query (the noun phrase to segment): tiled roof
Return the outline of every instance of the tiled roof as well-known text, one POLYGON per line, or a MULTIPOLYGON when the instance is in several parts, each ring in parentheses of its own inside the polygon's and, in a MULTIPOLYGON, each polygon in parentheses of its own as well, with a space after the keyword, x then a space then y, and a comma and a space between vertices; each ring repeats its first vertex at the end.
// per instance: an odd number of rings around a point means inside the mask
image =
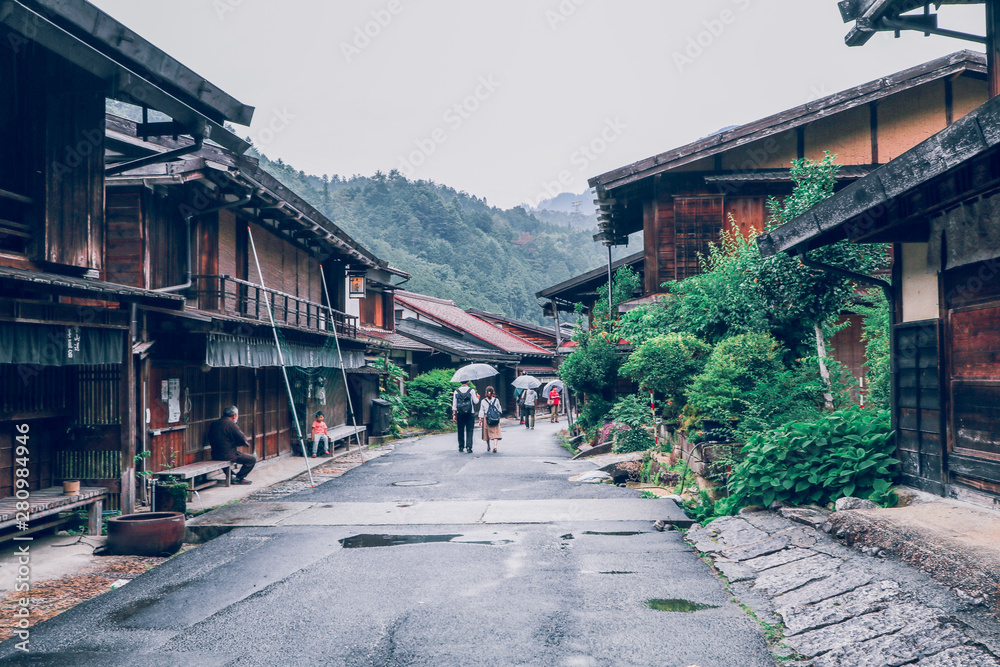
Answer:
POLYGON ((423 322, 408 318, 401 321, 397 324, 400 332, 432 347, 442 352, 456 356, 466 360, 516 363, 519 358, 515 355, 464 339, 461 335, 447 328, 428 322, 423 322))
POLYGON ((551 352, 529 342, 472 315, 457 307, 453 301, 435 298, 409 292, 397 292, 395 296, 396 300, 406 306, 427 316, 443 325, 466 332, 507 352, 535 356, 552 356, 551 352))

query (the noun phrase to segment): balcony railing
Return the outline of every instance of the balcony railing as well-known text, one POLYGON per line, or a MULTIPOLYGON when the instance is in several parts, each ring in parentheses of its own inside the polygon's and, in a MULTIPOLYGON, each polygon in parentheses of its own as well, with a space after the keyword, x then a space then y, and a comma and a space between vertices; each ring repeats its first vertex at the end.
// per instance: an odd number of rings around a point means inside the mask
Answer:
POLYGON ((196 300, 200 309, 270 324, 265 299, 265 292, 270 301, 276 325, 289 326, 320 332, 332 332, 335 326, 337 335, 357 338, 357 317, 299 297, 226 275, 195 275, 193 279, 193 289, 187 293, 196 300))

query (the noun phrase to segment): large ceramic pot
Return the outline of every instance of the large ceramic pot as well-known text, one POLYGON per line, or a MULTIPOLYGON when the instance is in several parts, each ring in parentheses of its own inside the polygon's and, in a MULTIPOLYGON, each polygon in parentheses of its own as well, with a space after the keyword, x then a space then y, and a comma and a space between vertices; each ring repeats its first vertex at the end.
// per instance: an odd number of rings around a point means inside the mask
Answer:
POLYGON ((173 512, 149 512, 113 517, 108 520, 108 549, 112 554, 123 555, 158 556, 175 553, 182 546, 185 533, 185 518, 183 513, 173 512))

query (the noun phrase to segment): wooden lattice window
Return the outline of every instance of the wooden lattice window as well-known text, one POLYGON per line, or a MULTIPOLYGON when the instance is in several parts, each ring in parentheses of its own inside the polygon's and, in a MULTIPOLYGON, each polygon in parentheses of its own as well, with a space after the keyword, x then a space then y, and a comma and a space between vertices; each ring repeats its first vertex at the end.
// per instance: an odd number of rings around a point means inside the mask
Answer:
POLYGON ((710 243, 717 243, 724 223, 724 198, 720 197, 678 197, 674 199, 675 237, 674 241, 675 267, 675 279, 680 280, 702 273, 699 257, 708 253, 710 243))

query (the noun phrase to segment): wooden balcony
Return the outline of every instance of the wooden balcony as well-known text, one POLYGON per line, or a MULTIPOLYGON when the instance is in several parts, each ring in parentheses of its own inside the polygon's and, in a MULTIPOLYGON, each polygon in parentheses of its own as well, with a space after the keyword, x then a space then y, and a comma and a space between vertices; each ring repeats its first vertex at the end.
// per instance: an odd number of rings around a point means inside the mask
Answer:
POLYGON ((195 275, 193 279, 193 286, 187 296, 196 299, 199 310, 270 324, 265 296, 270 302, 275 322, 278 326, 292 327, 315 332, 331 333, 335 330, 338 336, 357 338, 357 317, 299 297, 226 275, 195 275))

